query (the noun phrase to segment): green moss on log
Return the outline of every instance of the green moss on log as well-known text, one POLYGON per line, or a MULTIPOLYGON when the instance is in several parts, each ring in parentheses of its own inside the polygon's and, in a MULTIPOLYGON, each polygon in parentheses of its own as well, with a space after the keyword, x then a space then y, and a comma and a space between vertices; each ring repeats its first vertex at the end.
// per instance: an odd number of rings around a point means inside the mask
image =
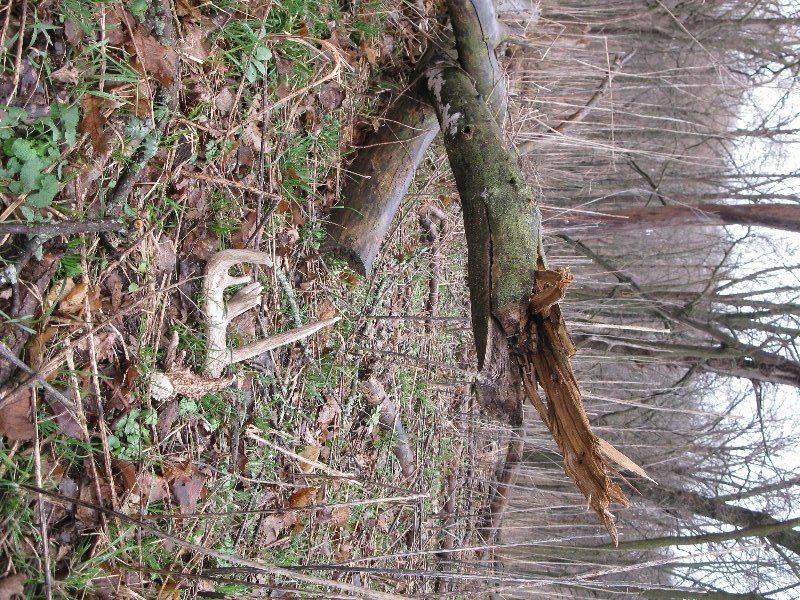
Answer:
POLYGON ((438 59, 426 70, 426 80, 430 98, 437 113, 449 160, 461 198, 468 248, 468 280, 471 294, 473 326, 479 363, 482 368, 486 352, 490 318, 504 306, 519 302, 533 290, 534 274, 539 257, 541 220, 536 199, 524 181, 515 155, 505 147, 500 129, 485 101, 464 71, 448 59, 438 59))

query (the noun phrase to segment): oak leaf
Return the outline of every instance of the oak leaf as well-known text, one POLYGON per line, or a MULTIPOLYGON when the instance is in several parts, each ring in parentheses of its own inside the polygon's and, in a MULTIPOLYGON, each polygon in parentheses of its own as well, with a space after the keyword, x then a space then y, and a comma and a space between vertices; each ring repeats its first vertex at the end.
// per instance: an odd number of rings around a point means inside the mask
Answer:
MULTIPOLYGON (((304 447, 303 450, 298 453, 302 457, 315 462, 318 460, 320 453, 320 447, 318 446, 309 445, 304 447)), ((299 462, 298 465, 302 473, 310 474, 314 472, 315 465, 303 462, 299 462)))
POLYGON ((106 119, 102 112, 104 106, 104 102, 92 95, 87 94, 82 97, 81 103, 83 111, 83 115, 79 124, 79 131, 84 134, 88 134, 93 149, 98 153, 102 153, 107 149, 109 140, 111 136, 110 133, 104 131, 106 123, 106 119))
POLYGON ((291 495, 288 500, 288 507, 294 509, 307 507, 315 502, 318 487, 306 487, 298 490, 291 495))

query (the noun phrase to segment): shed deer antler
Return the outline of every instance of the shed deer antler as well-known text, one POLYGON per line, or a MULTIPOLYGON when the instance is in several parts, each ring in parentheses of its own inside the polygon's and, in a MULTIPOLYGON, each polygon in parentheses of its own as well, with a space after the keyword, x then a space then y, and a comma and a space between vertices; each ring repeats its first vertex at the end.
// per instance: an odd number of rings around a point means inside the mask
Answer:
POLYGON ((279 334, 255 341, 235 349, 227 349, 227 327, 231 320, 261 303, 262 284, 251 281, 251 276, 231 276, 229 271, 233 265, 244 263, 258 264, 272 267, 273 263, 269 255, 263 252, 246 250, 225 250, 215 254, 207 264, 203 287, 204 312, 206 317, 208 345, 205 369, 209 375, 216 378, 220 377, 226 366, 252 358, 272 349, 303 339, 338 321, 340 317, 332 317, 279 334), (235 294, 226 304, 224 298, 225 289, 231 286, 247 284, 235 294))

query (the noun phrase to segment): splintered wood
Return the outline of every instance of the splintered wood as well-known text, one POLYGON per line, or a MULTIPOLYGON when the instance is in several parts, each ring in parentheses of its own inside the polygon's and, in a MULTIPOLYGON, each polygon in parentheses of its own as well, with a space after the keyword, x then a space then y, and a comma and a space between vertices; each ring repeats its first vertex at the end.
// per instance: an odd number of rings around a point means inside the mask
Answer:
POLYGON ((613 515, 608 509, 612 501, 628 507, 629 501, 618 485, 610 479, 610 474, 619 474, 608 460, 647 478, 643 469, 592 432, 584 407, 581 392, 571 364, 571 358, 575 352, 558 304, 572 280, 569 268, 553 270, 540 270, 536 272, 535 289, 529 300, 529 313, 525 335, 520 336, 516 357, 520 366, 526 393, 550 431, 564 458, 565 471, 585 496, 590 507, 597 513, 607 529, 615 545, 619 542, 613 515), (537 382, 546 396, 546 407, 538 394, 537 382))

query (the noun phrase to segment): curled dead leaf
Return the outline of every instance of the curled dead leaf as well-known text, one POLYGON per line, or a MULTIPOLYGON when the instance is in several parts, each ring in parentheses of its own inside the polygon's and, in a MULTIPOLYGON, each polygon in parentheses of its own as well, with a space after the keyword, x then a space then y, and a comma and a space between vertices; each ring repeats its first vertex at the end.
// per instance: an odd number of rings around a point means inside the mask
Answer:
POLYGON ((90 306, 93 310, 100 309, 100 304, 99 293, 91 288, 86 282, 81 282, 74 285, 63 297, 58 305, 58 312, 63 316, 71 316, 80 317, 83 313, 85 307, 85 303, 88 297, 90 306))
POLYGON ((164 467, 165 477, 169 483, 175 500, 180 507, 182 513, 190 513, 195 511, 198 502, 202 495, 208 477, 204 474, 200 472, 198 468, 190 462, 183 465, 179 465, 175 464, 164 467))
POLYGON ((57 333, 57 328, 51 326, 36 334, 28 346, 28 358, 29 364, 32 369, 37 370, 42 366, 44 349, 57 333))
POLYGON ((83 114, 79 126, 79 131, 89 136, 91 144, 95 152, 101 153, 106 150, 110 137, 110 133, 105 132, 106 119, 102 111, 105 107, 105 102, 97 97, 87 94, 82 97, 81 103, 83 114))
POLYGON ((138 472, 135 464, 129 461, 118 459, 112 459, 112 466, 119 472, 123 490, 135 496, 146 496, 146 502, 150 503, 165 499, 169 496, 168 486, 166 480, 161 476, 153 474, 146 470, 138 472))

